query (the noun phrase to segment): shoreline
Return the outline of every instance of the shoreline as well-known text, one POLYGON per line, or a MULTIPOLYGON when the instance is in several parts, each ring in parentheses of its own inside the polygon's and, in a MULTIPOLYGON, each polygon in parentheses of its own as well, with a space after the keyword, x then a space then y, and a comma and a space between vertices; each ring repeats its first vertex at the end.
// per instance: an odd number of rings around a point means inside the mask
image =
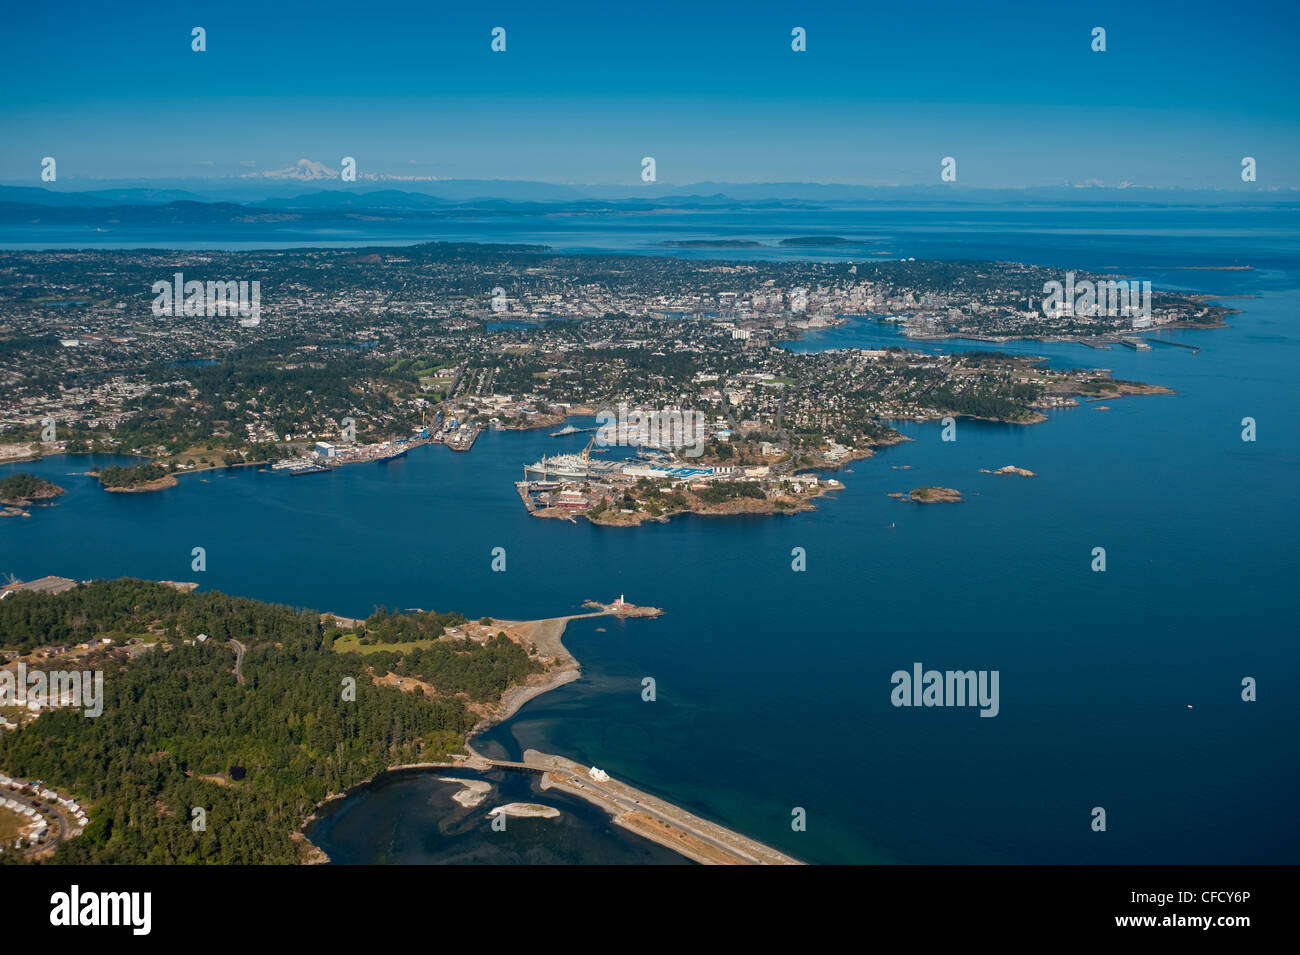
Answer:
POLYGON ((487 758, 472 747, 472 740, 488 729, 511 719, 528 701, 581 677, 581 664, 562 642, 570 621, 608 616, 654 618, 663 613, 656 608, 597 604, 588 612, 528 621, 496 620, 501 624, 520 628, 539 654, 551 657, 555 662, 539 681, 507 688, 494 711, 483 716, 466 735, 463 757, 442 761, 393 765, 340 793, 332 794, 315 806, 297 832, 311 848, 302 864, 318 864, 330 861, 328 855, 310 839, 306 830, 321 817, 321 812, 328 804, 341 800, 389 774, 428 771, 461 770, 483 773, 499 769, 521 771, 542 775, 541 789, 557 788, 607 811, 614 824, 700 864, 804 864, 747 836, 690 813, 667 801, 610 778, 565 757, 527 749, 522 762, 487 758))

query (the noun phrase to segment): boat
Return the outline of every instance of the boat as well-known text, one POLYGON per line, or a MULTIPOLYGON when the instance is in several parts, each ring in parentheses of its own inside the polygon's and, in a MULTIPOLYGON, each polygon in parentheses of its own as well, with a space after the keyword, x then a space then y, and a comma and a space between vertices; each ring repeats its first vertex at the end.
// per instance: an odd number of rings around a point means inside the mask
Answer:
POLYGON ((590 459, 597 438, 594 434, 582 452, 563 454, 549 457, 544 454, 540 461, 524 467, 524 480, 528 481, 540 477, 541 481, 560 480, 587 480, 594 470, 605 472, 612 470, 616 465, 611 462, 603 462, 593 463, 590 459))
POLYGON ((298 476, 304 474, 317 473, 330 470, 327 466, 307 459, 297 458, 289 458, 278 461, 270 467, 273 472, 287 473, 291 476, 298 476))
POLYGON ((585 480, 590 472, 590 463, 586 454, 564 454, 550 457, 544 455, 540 461, 524 467, 525 480, 539 478, 544 481, 565 480, 585 480))

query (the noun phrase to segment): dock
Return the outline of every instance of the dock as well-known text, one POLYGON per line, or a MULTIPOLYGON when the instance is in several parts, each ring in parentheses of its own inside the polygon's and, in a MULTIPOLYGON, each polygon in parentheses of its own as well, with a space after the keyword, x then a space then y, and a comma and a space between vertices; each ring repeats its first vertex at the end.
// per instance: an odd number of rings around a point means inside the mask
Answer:
POLYGON ((455 431, 447 434, 443 442, 450 450, 468 452, 477 440, 481 433, 479 429, 471 427, 455 431))
POLYGON ((536 505, 529 493, 529 482, 515 482, 516 489, 527 511, 531 515, 536 509, 536 505))
POLYGON ((1193 355, 1199 354, 1200 346, 1196 346, 1184 343, 1160 339, 1142 339, 1145 341, 1154 344, 1158 344, 1187 349, 1192 351, 1193 355))

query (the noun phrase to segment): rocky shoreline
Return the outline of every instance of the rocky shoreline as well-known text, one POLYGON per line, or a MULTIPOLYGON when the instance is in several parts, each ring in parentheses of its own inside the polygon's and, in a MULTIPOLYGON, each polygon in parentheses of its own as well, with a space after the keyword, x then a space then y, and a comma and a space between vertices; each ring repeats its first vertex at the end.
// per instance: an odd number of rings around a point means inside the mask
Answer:
MULTIPOLYGON (((464 746, 467 755, 447 761, 394 765, 340 793, 331 794, 315 806, 303 821, 298 834, 310 847, 301 864, 317 864, 331 861, 326 853, 310 842, 305 833, 310 824, 316 821, 324 807, 369 785, 386 773, 413 770, 468 768, 487 769, 491 765, 470 746, 472 739, 491 727, 510 719, 528 701, 544 693, 578 679, 581 675, 581 665, 563 644, 562 638, 570 620, 610 616, 654 617, 663 614, 660 609, 626 604, 602 604, 587 600, 587 606, 597 608, 585 613, 528 621, 495 620, 496 624, 517 629, 522 639, 532 645, 534 655, 551 661, 546 672, 530 677, 527 683, 508 688, 496 705, 491 707, 467 733, 464 746)), ((469 800, 480 792, 479 787, 468 785, 465 780, 455 779, 463 788, 457 795, 469 800)), ((327 613, 320 616, 341 620, 348 619, 327 613)))

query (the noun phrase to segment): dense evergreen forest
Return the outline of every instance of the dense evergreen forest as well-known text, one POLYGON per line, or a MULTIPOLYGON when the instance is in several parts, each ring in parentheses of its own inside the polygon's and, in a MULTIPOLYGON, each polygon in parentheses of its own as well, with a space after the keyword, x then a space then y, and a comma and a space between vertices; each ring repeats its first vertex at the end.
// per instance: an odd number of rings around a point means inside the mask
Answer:
POLYGON ((441 637, 447 627, 454 627, 467 623, 466 618, 458 613, 439 613, 435 612, 413 613, 396 613, 380 607, 365 621, 366 641, 378 643, 399 643, 441 637))
POLYGON ((76 667, 104 670, 104 710, 92 719, 73 709, 50 710, 20 730, 0 734, 0 770, 17 777, 42 780, 91 804, 88 830, 58 847, 56 863, 295 863, 306 845, 292 836, 317 803, 395 764, 438 759, 459 748, 475 719, 458 692, 480 701, 539 667, 510 640, 454 641, 408 655, 334 653, 317 614, 217 593, 184 594, 160 584, 124 579, 84 584, 56 596, 21 591, 0 603, 0 647, 25 651, 44 645, 81 642, 98 635, 160 643, 127 661, 124 649, 98 651, 76 667), (390 662, 434 685, 438 698, 374 685, 369 667, 381 676, 390 662), (236 680, 230 637, 246 646, 242 685, 236 680), (206 810, 206 831, 195 832, 190 825, 196 806, 206 810), (355 679, 355 701, 343 698, 347 678, 355 679), (207 642, 186 642, 207 633, 207 642))
POLYGON ((64 489, 48 481, 26 472, 14 472, 0 481, 0 501, 12 502, 53 497, 63 493, 64 489))
POLYGON ((128 487, 157 480, 165 476, 168 472, 160 466, 150 463, 140 465, 124 466, 112 466, 106 467, 99 472, 98 476, 102 485, 107 488, 128 487))
POLYGON ((482 644, 469 643, 473 650, 463 649, 464 641, 458 641, 454 644, 439 643, 427 648, 412 648, 401 653, 383 651, 372 654, 364 659, 380 674, 384 670, 435 684, 441 692, 464 693, 471 701, 483 703, 497 700, 508 687, 524 682, 529 675, 542 669, 541 665, 529 658, 525 650, 501 633, 482 644))

